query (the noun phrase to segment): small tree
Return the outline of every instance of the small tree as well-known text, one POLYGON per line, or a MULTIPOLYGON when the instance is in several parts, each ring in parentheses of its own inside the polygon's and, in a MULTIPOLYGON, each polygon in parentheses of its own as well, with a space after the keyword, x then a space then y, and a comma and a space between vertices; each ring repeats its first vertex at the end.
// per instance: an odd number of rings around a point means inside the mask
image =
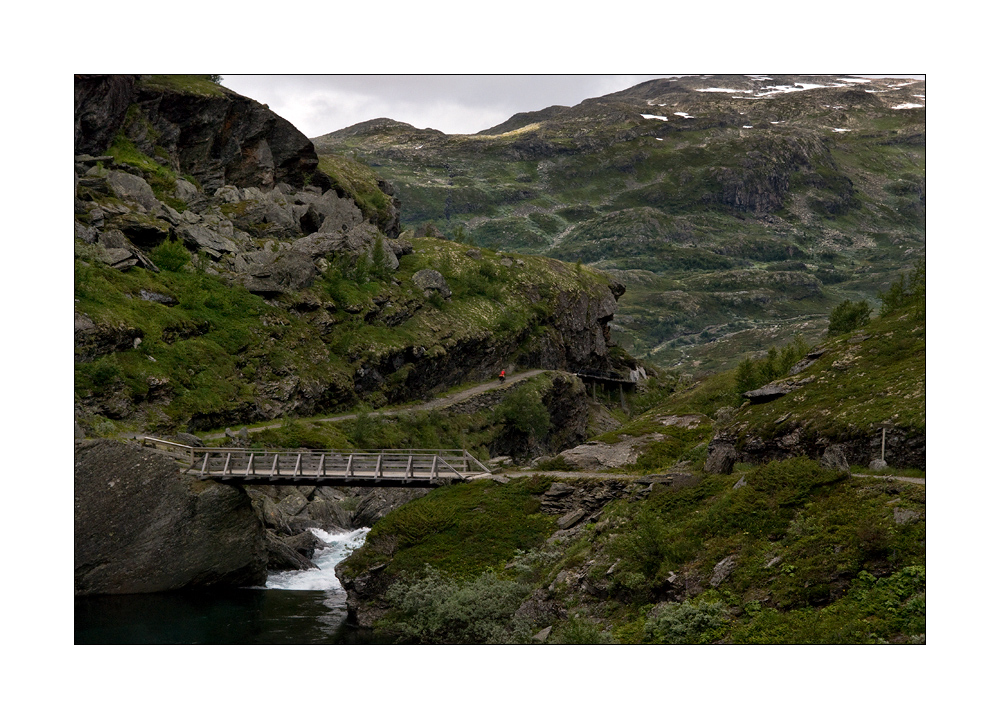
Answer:
POLYGON ((900 275, 899 280, 893 283, 887 292, 877 294, 882 304, 879 316, 884 316, 889 313, 925 298, 926 294, 926 265, 919 265, 908 276, 904 273, 900 275))
POLYGON ((737 366, 735 376, 736 386, 736 390, 738 394, 753 390, 760 386, 761 384, 756 364, 750 357, 747 357, 737 366))

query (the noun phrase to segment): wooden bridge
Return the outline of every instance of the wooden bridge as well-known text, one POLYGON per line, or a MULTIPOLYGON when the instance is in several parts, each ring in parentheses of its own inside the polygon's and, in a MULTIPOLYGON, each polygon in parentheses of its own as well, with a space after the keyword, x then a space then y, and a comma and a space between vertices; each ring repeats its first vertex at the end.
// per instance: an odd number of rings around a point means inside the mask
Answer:
POLYGON ((165 451, 187 463, 186 473, 224 483, 307 486, 377 486, 410 488, 433 487, 450 484, 490 473, 488 468, 465 450, 378 450, 363 452, 343 452, 332 450, 290 450, 193 447, 152 437, 143 437, 143 444, 165 451))

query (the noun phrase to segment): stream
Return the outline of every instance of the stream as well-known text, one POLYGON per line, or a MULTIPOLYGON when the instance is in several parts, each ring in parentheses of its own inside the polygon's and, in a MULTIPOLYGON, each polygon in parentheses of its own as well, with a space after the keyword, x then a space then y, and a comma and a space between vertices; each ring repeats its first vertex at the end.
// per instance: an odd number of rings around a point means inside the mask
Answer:
POLYGON ((311 529, 327 546, 316 550, 313 560, 318 569, 270 573, 264 588, 246 588, 196 592, 192 591, 134 595, 111 595, 75 598, 75 644, 364 644, 366 637, 344 624, 347 616, 346 594, 335 575, 334 567, 364 543, 368 528, 338 534, 311 529))

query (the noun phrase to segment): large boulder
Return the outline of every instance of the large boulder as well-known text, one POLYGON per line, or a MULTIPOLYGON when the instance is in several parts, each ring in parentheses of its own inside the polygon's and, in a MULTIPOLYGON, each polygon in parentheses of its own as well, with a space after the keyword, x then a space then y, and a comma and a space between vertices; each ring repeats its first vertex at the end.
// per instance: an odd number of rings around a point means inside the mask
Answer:
POLYGON ((737 453, 734 446, 727 442, 722 442, 716 443, 710 443, 709 453, 704 466, 704 472, 708 474, 731 474, 738 457, 737 453))
POLYGON ((192 479, 180 473, 177 461, 163 454, 130 443, 96 440, 77 444, 75 456, 75 591, 77 595, 145 593, 191 588, 233 586, 260 586, 266 581, 266 554, 263 528, 243 490, 211 482, 192 479))
POLYGON ((449 298, 452 293, 450 288, 446 280, 442 274, 436 270, 427 268, 419 271, 413 274, 412 279, 413 283, 419 288, 424 291, 425 296, 430 296, 434 291, 444 298, 449 298))
POLYGON ((107 182, 112 192, 120 199, 135 202, 148 212, 154 210, 159 204, 150 186, 143 178, 124 172, 112 171, 107 174, 107 182))

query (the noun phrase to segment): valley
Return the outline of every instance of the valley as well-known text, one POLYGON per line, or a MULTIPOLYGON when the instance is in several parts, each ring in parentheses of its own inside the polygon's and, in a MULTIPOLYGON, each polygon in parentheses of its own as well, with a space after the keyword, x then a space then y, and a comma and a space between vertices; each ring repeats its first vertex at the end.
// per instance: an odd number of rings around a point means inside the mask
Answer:
POLYGON ((926 306, 923 82, 811 76, 695 76, 651 81, 612 95, 521 114, 475 135, 450 135, 382 118, 310 139, 264 105, 225 88, 215 76, 79 75, 75 81, 74 313, 75 593, 88 621, 77 642, 115 643, 141 612, 128 596, 163 596, 135 604, 171 614, 184 641, 277 642, 676 644, 920 644, 926 642, 926 306), (208 447, 243 458, 284 449, 301 458, 390 450, 396 458, 428 450, 466 451, 492 473, 430 487, 312 486, 198 476, 184 457, 135 441, 148 434, 183 447, 208 447), (249 628, 214 634, 203 607, 238 607, 249 628), (292 602, 279 596, 323 567, 322 593, 292 602), (268 632, 254 633, 256 605, 268 604, 268 632), (271 621, 297 620, 289 641, 271 621))

